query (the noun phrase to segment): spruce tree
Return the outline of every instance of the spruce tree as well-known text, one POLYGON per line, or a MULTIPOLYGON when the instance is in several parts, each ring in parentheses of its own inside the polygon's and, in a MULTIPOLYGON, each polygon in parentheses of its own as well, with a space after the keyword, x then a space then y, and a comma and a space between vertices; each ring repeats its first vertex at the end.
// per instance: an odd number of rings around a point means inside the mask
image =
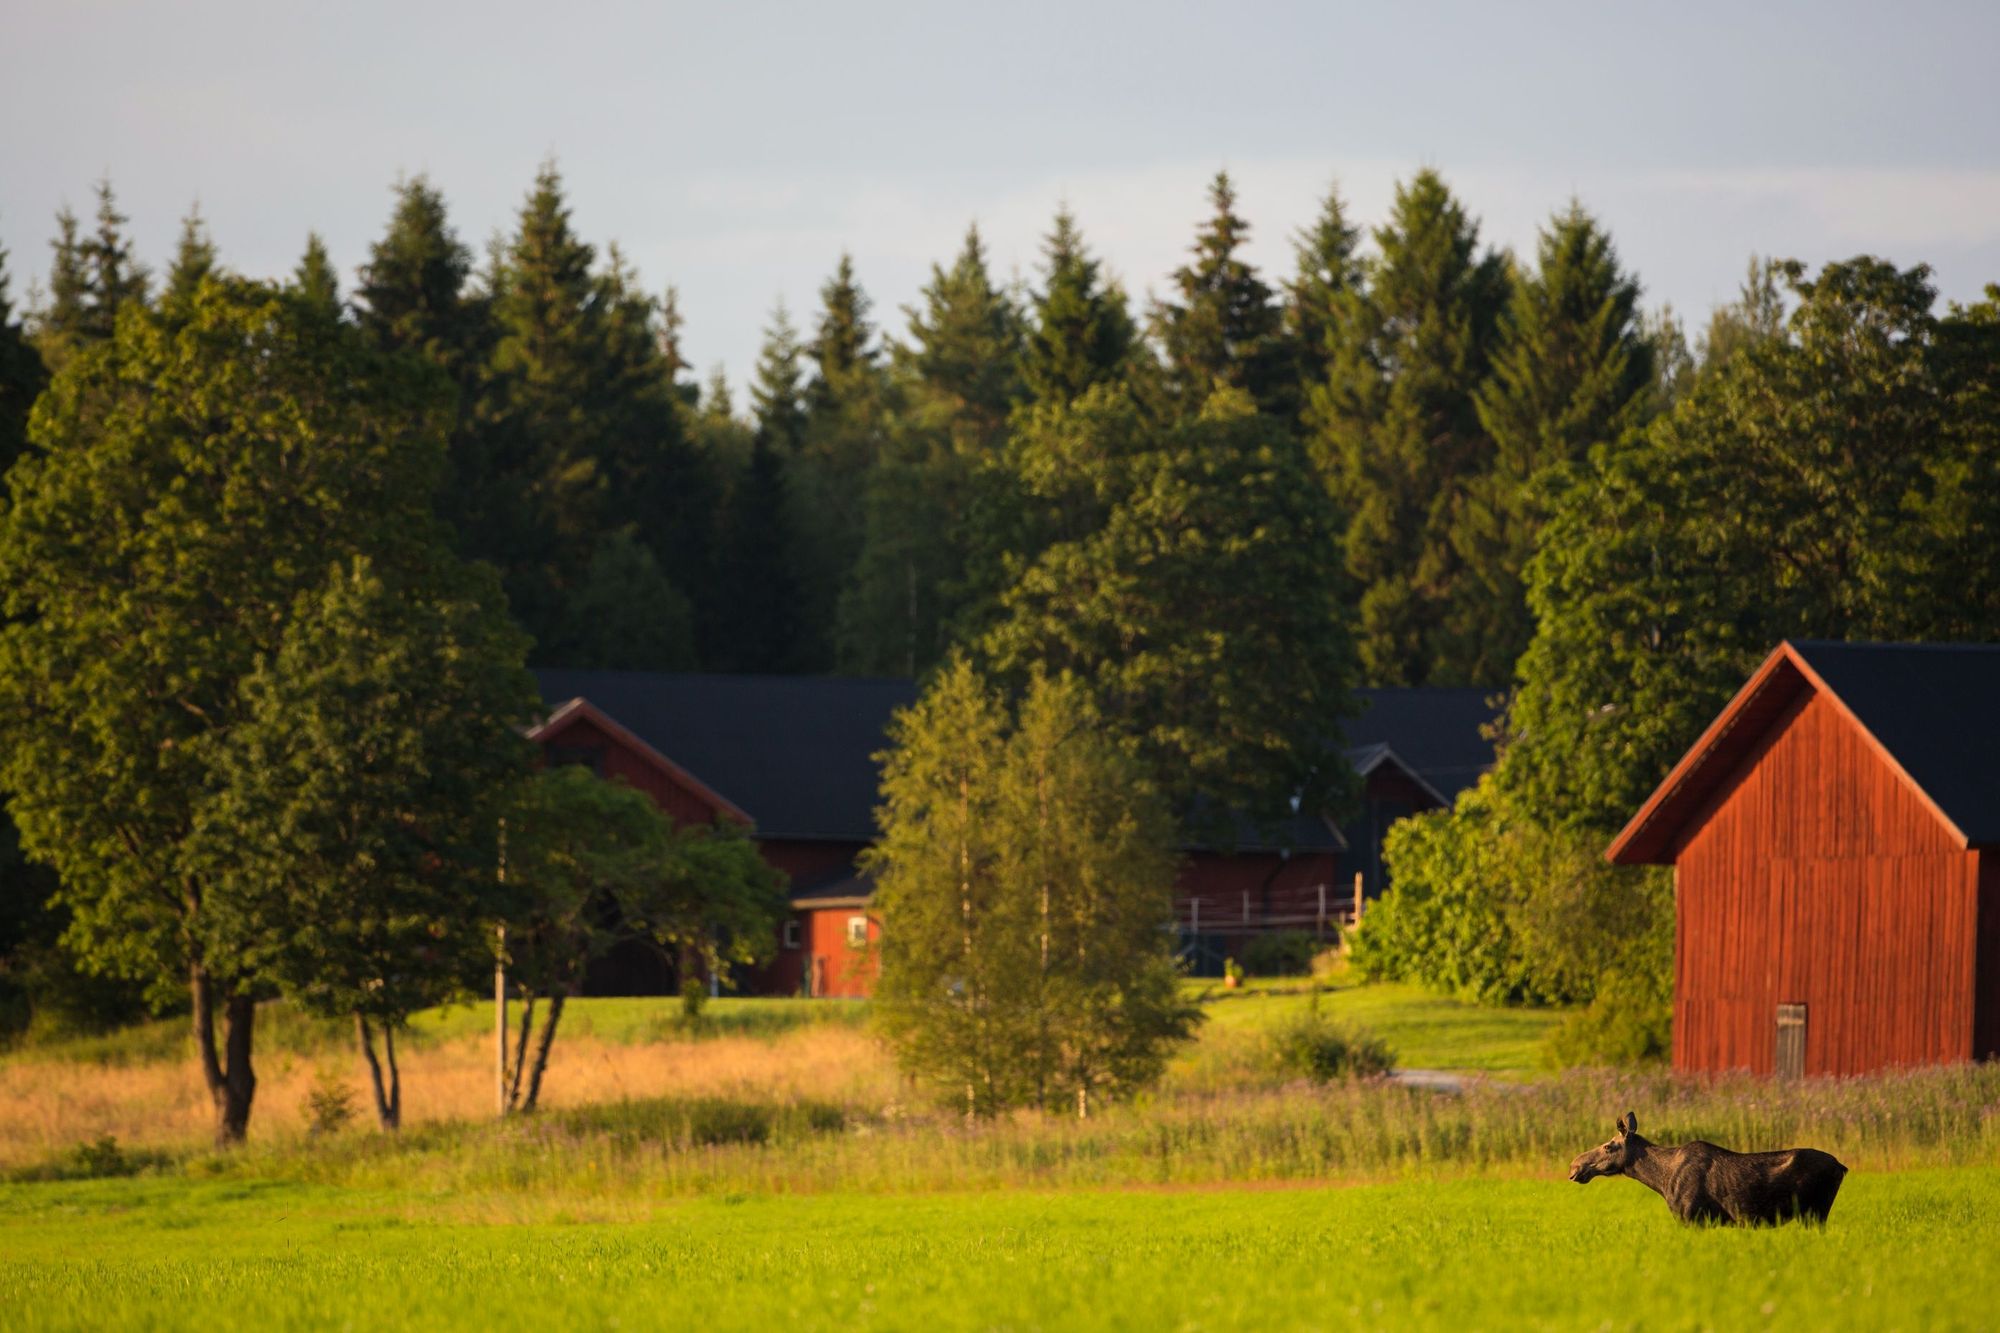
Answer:
POLYGON ((1446 607, 1462 565, 1450 538, 1453 522, 1470 488, 1491 466, 1494 449, 1480 422, 1474 396, 1487 372, 1508 278, 1503 257, 1479 253, 1477 226, 1436 173, 1426 170, 1398 189, 1391 221, 1375 233, 1379 254, 1367 267, 1367 287, 1346 293, 1339 302, 1333 369, 1311 394, 1314 458, 1345 521, 1344 563, 1357 596, 1363 680, 1380 685, 1475 683, 1479 665, 1445 641, 1446 607))
POLYGON ((983 469, 997 463, 1016 396, 1020 322, 1010 300, 989 278, 982 242, 974 226, 950 270, 935 265, 919 306, 911 308, 909 341, 894 349, 902 403, 889 451, 868 475, 862 544, 838 608, 837 664, 841 670, 861 674, 920 674, 941 659, 968 600, 969 520, 983 469))
POLYGON ((81 243, 80 250, 86 276, 87 303, 82 331, 84 338, 103 341, 111 337, 119 310, 128 302, 144 303, 147 297, 148 273, 136 260, 123 230, 129 219, 117 210, 115 196, 108 178, 97 184, 97 231, 81 243))
POLYGON ((1563 470, 1582 462, 1592 447, 1615 445, 1642 423, 1650 405, 1654 369, 1651 349, 1638 320, 1639 284, 1620 268, 1610 238, 1574 203, 1541 231, 1536 272, 1518 277, 1488 378, 1475 394, 1480 421, 1494 444, 1491 468, 1470 487, 1451 534, 1462 571, 1452 586, 1442 649, 1471 681, 1507 681, 1533 630, 1522 579, 1563 470))
POLYGON ((1331 374, 1337 327, 1346 297, 1362 288, 1363 268, 1358 252, 1360 228, 1349 222, 1337 187, 1330 187, 1313 225, 1295 236, 1296 273, 1286 290, 1284 305, 1284 334, 1294 358, 1298 404, 1302 411, 1308 389, 1331 374))
POLYGON ((52 373, 83 340, 90 298, 89 284, 78 220, 67 206, 57 211, 57 235, 50 243, 53 253, 47 305, 38 318, 37 343, 52 373))
POLYGON ((498 254, 492 296, 495 337, 478 396, 477 449, 463 482, 470 494, 462 539, 470 551, 501 566, 516 613, 540 643, 533 660, 548 663, 551 643, 602 660, 604 653, 575 643, 566 602, 590 580, 593 555, 620 532, 630 533, 651 554, 657 571, 681 588, 707 589, 715 491, 682 434, 682 420, 660 350, 655 308, 615 250, 600 272, 594 248, 575 234, 557 168, 544 165, 520 213, 517 229, 498 254))
POLYGON ((1006 418, 1019 393, 1018 369, 1022 330, 1019 313, 989 274, 983 242, 976 225, 968 228, 963 247, 949 270, 933 265, 931 281, 921 292, 921 304, 906 311, 910 321, 908 342, 896 348, 896 365, 916 400, 913 412, 929 427, 943 432, 943 443, 957 453, 990 454, 1004 437, 1006 418))
POLYGON ((320 235, 316 231, 309 233, 306 248, 293 274, 292 284, 302 297, 314 306, 337 316, 341 309, 338 275, 320 235))
POLYGON ((12 305, 6 250, 0 246, 0 476, 26 448, 28 415, 49 378, 43 361, 22 323, 16 319, 12 305))
POLYGON ((385 234, 371 247, 368 261, 361 266, 354 302, 360 324, 385 348, 417 352, 463 386, 470 381, 473 365, 483 354, 488 335, 484 303, 471 288, 472 256, 449 225, 444 197, 421 175, 396 186, 396 206, 385 234))
POLYGON ((172 310, 186 310, 202 281, 216 270, 217 254, 197 202, 184 219, 174 258, 168 272, 162 296, 163 307, 172 310))
POLYGON ((1044 289, 1035 296, 1020 367, 1021 382, 1029 401, 1066 404, 1095 385, 1126 377, 1137 348, 1137 331, 1120 288, 1101 279, 1100 263, 1088 253, 1073 215, 1065 208, 1058 212, 1053 229, 1045 240, 1046 276, 1044 289))
MULTIPOLYGON (((755 416, 749 454, 735 475, 717 524, 717 584, 713 625, 703 634, 710 662, 721 671, 786 672, 798 662, 799 596, 785 475, 786 463, 797 455, 805 426, 802 348, 781 302, 773 315, 750 392, 755 416)), ((721 406, 726 411, 726 386, 721 406)))
POLYGON ((1196 237, 1193 262, 1177 270, 1173 279, 1179 300, 1161 304, 1154 312, 1155 331, 1165 355, 1166 386, 1172 408, 1185 417, 1197 414, 1210 394, 1226 386, 1249 392, 1259 409, 1288 419, 1295 414, 1288 385, 1291 375, 1282 341, 1282 312, 1269 286, 1238 253, 1249 236, 1249 224, 1237 214, 1235 190, 1226 172, 1218 172, 1208 191, 1213 213, 1196 237))
POLYGON ((858 281, 850 255, 842 254, 834 275, 821 287, 821 309, 808 350, 813 372, 805 391, 807 420, 801 452, 787 464, 786 478, 797 551, 798 584, 801 598, 800 670, 827 671, 835 666, 837 608, 864 541, 867 478, 883 454, 892 394, 869 315, 871 304, 858 281))

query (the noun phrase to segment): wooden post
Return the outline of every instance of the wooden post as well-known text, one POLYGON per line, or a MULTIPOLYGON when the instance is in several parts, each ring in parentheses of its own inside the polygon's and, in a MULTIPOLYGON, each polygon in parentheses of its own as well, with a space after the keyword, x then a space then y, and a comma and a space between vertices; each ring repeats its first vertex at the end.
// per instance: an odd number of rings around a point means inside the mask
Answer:
POLYGON ((1243 925, 1247 929, 1250 922, 1250 913, 1249 896, 1247 891, 1243 891, 1242 896, 1242 913, 1243 925))
POLYGON ((1364 884, 1362 872, 1356 871, 1354 877, 1354 924, 1357 928, 1361 923, 1364 904, 1364 884))
POLYGON ((1326 893, 1327 885, 1323 882, 1316 885, 1318 903, 1316 923, 1316 937, 1323 940, 1325 935, 1326 909, 1326 893))

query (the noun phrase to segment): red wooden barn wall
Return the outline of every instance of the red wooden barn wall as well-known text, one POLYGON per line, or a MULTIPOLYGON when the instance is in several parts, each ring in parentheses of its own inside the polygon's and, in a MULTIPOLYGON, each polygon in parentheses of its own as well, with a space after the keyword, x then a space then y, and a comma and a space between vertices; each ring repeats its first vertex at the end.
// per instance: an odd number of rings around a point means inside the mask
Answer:
MULTIPOLYGON (((1831 700, 1810 690, 1770 730, 1694 821, 1676 860, 1677 914, 1674 1062, 1678 1069, 1774 1071, 1776 1005, 1807 1004, 1806 1074, 1853 1074, 1887 1066, 1965 1060, 1973 1055, 1975 978, 1982 937, 1991 951, 2000 945, 1982 925, 1979 854, 1960 849, 1933 812, 1831 700)), ((1990 917, 1996 878, 1989 872, 1987 894, 1990 917)))

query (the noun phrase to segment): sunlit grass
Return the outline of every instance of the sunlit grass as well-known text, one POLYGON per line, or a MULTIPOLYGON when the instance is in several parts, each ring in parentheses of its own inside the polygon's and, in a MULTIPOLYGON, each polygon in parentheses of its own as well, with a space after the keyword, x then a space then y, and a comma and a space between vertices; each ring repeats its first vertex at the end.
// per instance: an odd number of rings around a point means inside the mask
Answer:
POLYGON ((1420 1179, 1334 1190, 783 1196, 756 1192, 646 1206, 586 1193, 487 1197, 302 1185, 123 1181, 0 1188, 0 1322, 11 1328, 481 1328, 521 1326, 752 1329, 1020 1329, 1621 1328, 1942 1329, 1991 1327, 1991 1218, 2000 1207, 2000 1170, 1982 1169, 1850 1177, 1827 1228, 1694 1229, 1673 1221, 1657 1197, 1626 1181, 1575 1186, 1558 1179, 1420 1179))

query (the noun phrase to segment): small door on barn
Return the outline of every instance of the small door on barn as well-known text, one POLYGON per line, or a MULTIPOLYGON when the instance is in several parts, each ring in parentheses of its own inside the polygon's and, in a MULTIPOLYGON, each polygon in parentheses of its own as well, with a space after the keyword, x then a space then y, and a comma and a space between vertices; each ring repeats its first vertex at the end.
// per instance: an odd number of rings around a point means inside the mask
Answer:
POLYGON ((1782 1003, 1777 1006, 1776 1023, 1776 1048, 1775 1071, 1779 1078, 1799 1078, 1804 1074, 1807 1006, 1803 1003, 1782 1003))

